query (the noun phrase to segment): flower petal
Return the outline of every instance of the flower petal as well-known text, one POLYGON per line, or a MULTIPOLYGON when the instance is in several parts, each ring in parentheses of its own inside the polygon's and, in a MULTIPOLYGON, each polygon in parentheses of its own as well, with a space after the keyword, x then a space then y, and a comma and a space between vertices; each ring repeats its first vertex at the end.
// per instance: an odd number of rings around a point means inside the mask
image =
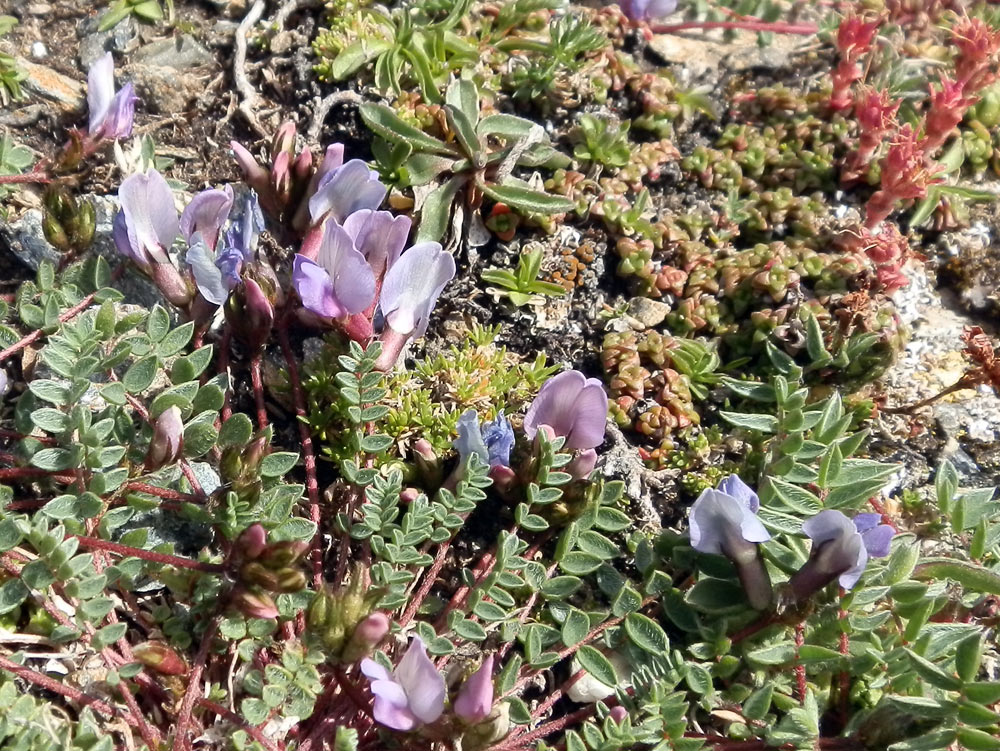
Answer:
POLYGON ((575 414, 573 418, 573 426, 567 437, 565 447, 571 449, 589 449, 598 447, 604 440, 608 408, 608 398, 603 386, 599 380, 591 378, 586 380, 586 384, 579 394, 575 408, 575 414))
POLYGON ((309 211, 314 224, 329 215, 341 223, 352 213, 362 209, 375 209, 380 205, 388 189, 377 178, 363 161, 354 159, 327 174, 319 181, 316 191, 309 199, 309 211))
POLYGON ((359 665, 362 673, 371 680, 376 680, 391 681, 391 673, 383 666, 377 662, 369 658, 364 658, 359 665))
POLYGON ((111 102, 101 131, 104 138, 113 139, 126 139, 131 135, 133 127, 135 105, 138 101, 133 84, 129 81, 115 94, 111 102))
POLYGON ((428 242, 415 245, 405 252, 386 274, 383 283, 379 305, 387 323, 393 330, 401 334, 419 337, 425 333, 431 312, 444 287, 455 275, 455 259, 436 242, 428 242))
POLYGON ((881 521, 881 515, 876 513, 859 513, 854 516, 852 520, 857 531, 863 533, 876 527, 881 521))
POLYGON ((718 486, 718 490, 731 496, 742 502, 754 513, 758 511, 760 504, 759 498, 755 491, 751 488, 736 474, 732 474, 720 482, 718 486))
POLYGON ((349 235, 332 217, 324 226, 323 235, 317 257, 317 261, 328 273, 332 281, 332 288, 337 304, 347 313, 352 314, 362 312, 370 306, 375 296, 375 280, 371 269, 364 257, 355 247, 349 235))
POLYGON ((544 424, 552 428, 556 435, 567 436, 573 428, 575 406, 580 393, 586 385, 586 378, 579 371, 569 370, 558 374, 546 381, 529 407, 523 422, 524 432, 529 439, 533 439, 539 426, 544 424))
POLYGON ((224 188, 204 190, 195 195, 181 214, 180 225, 181 233, 189 243, 196 232, 201 234, 207 246, 213 250, 216 246, 220 230, 229 215, 234 200, 232 187, 227 184, 224 188))
POLYGON ((846 590, 852 589, 860 579, 866 566, 868 558, 864 545, 861 545, 854 565, 844 573, 839 576, 838 582, 841 587, 846 590))
POLYGON ((228 297, 228 290, 224 282, 222 273, 200 237, 195 237, 195 243, 186 251, 185 260, 190 267, 198 289, 204 299, 216 305, 222 305, 228 297))
POLYGON ((503 466, 509 466, 510 456, 515 440, 515 436, 510 422, 504 415, 501 409, 493 421, 485 423, 482 427, 482 436, 488 452, 490 467, 503 466))
POLYGON ((473 723, 478 722, 488 716, 492 709, 494 694, 492 675, 494 657, 491 653, 483 662, 479 669, 465 681, 453 706, 455 713, 467 721, 473 723))
POLYGON ((862 537, 867 554, 872 557, 885 557, 889 555, 890 551, 891 541, 895 534, 895 529, 889 525, 879 525, 871 529, 862 532, 862 537))
POLYGON ((114 97, 114 62, 111 52, 107 52, 91 66, 88 72, 88 89, 87 93, 89 114, 89 120, 88 131, 91 136, 98 137, 102 130, 114 97))
POLYGON ((458 452, 463 466, 470 455, 476 453, 485 464, 489 459, 489 454, 480 429, 478 414, 474 409, 469 409, 462 414, 457 422, 457 428, 458 436, 452 445, 458 452))
POLYGON ((406 731, 415 728, 417 720, 409 709, 407 697, 401 686, 393 680, 374 680, 371 685, 371 691, 375 698, 373 709, 373 715, 376 721, 385 726, 397 730, 406 731))
POLYGON ((405 216, 395 216, 389 212, 364 209, 353 212, 343 223, 343 227, 353 240, 356 248, 365 256, 375 275, 379 277, 398 260, 405 246, 411 227, 411 220, 405 216))
POLYGON ((409 709, 415 717, 425 723, 431 723, 438 719, 444 711, 445 683, 443 678, 427 655, 425 647, 419 637, 413 637, 410 646, 394 671, 395 680, 404 688, 409 705, 409 709))
POLYGON ((828 509, 820 512, 803 523, 802 530, 816 544, 835 539, 847 534, 856 534, 857 530, 853 523, 842 512, 832 509, 828 509))
POLYGON ((132 174, 121 183, 118 193, 131 247, 136 254, 160 263, 167 262, 168 258, 166 252, 177 238, 179 231, 178 218, 171 189, 160 173, 151 167, 146 174, 132 174))
POLYGON ((333 283, 329 275, 322 267, 298 253, 293 261, 293 285, 304 307, 320 316, 327 318, 338 318, 346 314, 346 310, 337 301, 334 294, 333 283))

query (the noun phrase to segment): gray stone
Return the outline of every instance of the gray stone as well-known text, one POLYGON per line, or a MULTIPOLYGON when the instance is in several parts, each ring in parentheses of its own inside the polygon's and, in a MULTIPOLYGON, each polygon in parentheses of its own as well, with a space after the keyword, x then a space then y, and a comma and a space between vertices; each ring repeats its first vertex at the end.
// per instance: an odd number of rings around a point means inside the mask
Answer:
POLYGON ((170 67, 139 64, 129 65, 126 71, 127 76, 133 81, 140 99, 148 110, 158 114, 178 114, 187 111, 190 106, 203 92, 206 81, 205 77, 170 67))
POLYGON ((104 31, 98 31, 100 16, 90 16, 81 21, 77 29, 77 35, 80 39, 79 50, 79 68, 85 72, 107 51, 122 53, 130 51, 138 44, 138 28, 131 15, 111 29, 104 31))
POLYGON ((646 328, 651 328, 663 322, 671 310, 671 306, 663 302, 642 297, 635 297, 628 302, 627 315, 637 320, 646 328))
POLYGON ((152 66, 159 66, 181 70, 215 63, 215 59, 212 53, 190 35, 183 34, 176 37, 161 40, 145 45, 137 50, 133 57, 134 62, 152 66))

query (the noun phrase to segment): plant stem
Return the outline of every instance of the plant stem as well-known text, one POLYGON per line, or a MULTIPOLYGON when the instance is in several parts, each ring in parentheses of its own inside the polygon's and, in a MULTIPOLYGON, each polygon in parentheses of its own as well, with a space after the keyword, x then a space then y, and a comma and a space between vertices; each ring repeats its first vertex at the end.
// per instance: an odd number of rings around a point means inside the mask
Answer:
POLYGON ((199 503, 204 500, 195 495, 156 486, 140 481, 129 481, 123 485, 123 489, 139 492, 155 496, 162 499, 189 503, 199 503))
POLYGON ((239 715, 225 707, 217 703, 204 698, 197 699, 197 705, 226 719, 230 722, 239 726, 244 730, 256 741, 270 751, 280 751, 283 746, 279 747, 256 727, 249 723, 239 715))
POLYGON ((259 351, 251 360, 250 365, 251 378, 257 415, 258 428, 262 431, 267 428, 268 422, 261 371, 262 359, 262 355, 259 351))
POLYGON ((306 476, 306 489, 310 504, 310 518, 316 525, 317 530, 312 542, 313 585, 318 591, 323 585, 322 522, 321 517, 315 454, 307 417, 306 402, 297 363, 291 345, 288 332, 288 316, 282 318, 278 328, 279 341, 286 363, 293 397, 303 454, 303 459, 306 476))
POLYGON ((0 185, 7 184, 47 184, 52 182, 51 177, 47 176, 40 172, 34 171, 25 174, 7 175, 0 175, 0 185))
POLYGON ((806 23, 794 24, 782 22, 769 22, 757 19, 746 18, 746 20, 734 21, 698 21, 669 24, 652 24, 648 27, 654 33, 663 34, 695 29, 739 29, 746 30, 801 35, 814 35, 820 30, 815 24, 806 23))
POLYGON ((153 562, 208 573, 218 574, 225 570, 222 565, 201 562, 177 556, 159 553, 86 536, 77 535, 76 537, 82 546, 89 549, 105 550, 124 557, 134 557, 153 562))
POLYGON ((130 725, 134 726, 135 724, 131 717, 120 712, 106 702, 83 692, 76 688, 56 680, 44 674, 22 665, 17 664, 0 654, 0 669, 7 671, 28 682, 41 688, 63 696, 74 702, 91 707, 100 713, 109 716, 117 716, 124 720, 130 725))
POLYGON ((912 404, 894 407, 881 408, 880 411, 886 414, 906 414, 929 405, 950 394, 963 389, 970 388, 977 385, 970 379, 963 375, 957 382, 937 393, 918 402, 912 404))
POLYGON ((201 679, 203 674, 210 649, 219 625, 219 617, 214 617, 208 625, 202 637, 201 643, 193 665, 187 677, 188 685, 179 709, 174 737, 173 751, 190 751, 192 745, 188 737, 188 727, 190 723, 194 706, 200 698, 201 679))

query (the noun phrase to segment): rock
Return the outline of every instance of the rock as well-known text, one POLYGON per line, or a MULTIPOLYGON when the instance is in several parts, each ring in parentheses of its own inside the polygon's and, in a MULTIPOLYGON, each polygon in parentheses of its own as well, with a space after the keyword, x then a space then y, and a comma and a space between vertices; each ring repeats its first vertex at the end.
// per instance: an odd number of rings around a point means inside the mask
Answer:
POLYGON ((160 40, 143 46, 134 53, 133 62, 151 66, 159 66, 177 69, 187 69, 215 63, 215 59, 211 52, 191 36, 186 33, 176 37, 160 40))
POLYGON ((85 92, 83 84, 44 65, 32 62, 24 58, 17 58, 16 64, 27 76, 22 85, 33 93, 55 102, 64 110, 69 112, 81 111, 84 107, 85 101, 85 92))
POLYGON ((651 328, 663 322, 672 309, 669 304, 643 297, 635 297, 630 300, 626 311, 627 315, 637 320, 646 328, 651 328))
POLYGON ((16 221, 0 223, 0 241, 6 247, 25 265, 36 270, 42 261, 46 260, 57 264, 62 256, 45 239, 41 226, 42 220, 42 211, 32 208, 16 221))
POLYGON ((802 41, 777 35, 767 47, 759 47, 756 32, 738 31, 733 41, 724 41, 720 32, 708 32, 697 37, 678 34, 668 34, 654 35, 649 44, 650 49, 665 61, 682 65, 686 73, 691 77, 696 78, 715 70, 721 65, 737 72, 753 69, 776 69, 789 67, 791 53, 801 45, 802 41))
POLYGON ((171 67, 137 64, 127 66, 126 72, 135 85, 137 93, 144 105, 149 111, 160 114, 176 114, 184 112, 204 91, 205 77, 171 67))
POLYGON ((31 54, 34 59, 44 59, 48 54, 47 46, 40 41, 35 41, 31 47, 31 54))
POLYGON ((80 39, 79 50, 79 68, 85 72, 107 51, 122 53, 130 51, 138 44, 138 28, 131 15, 111 29, 104 31, 98 31, 100 16, 90 16, 79 23, 77 30, 77 35, 80 39))

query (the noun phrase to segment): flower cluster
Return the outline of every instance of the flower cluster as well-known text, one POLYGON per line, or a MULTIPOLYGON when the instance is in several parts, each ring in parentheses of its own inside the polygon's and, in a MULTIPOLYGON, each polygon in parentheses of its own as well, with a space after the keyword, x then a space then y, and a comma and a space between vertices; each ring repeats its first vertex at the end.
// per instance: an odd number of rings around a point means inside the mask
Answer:
MULTIPOLYGON (((361 670, 371 683, 371 691, 375 698, 373 712, 376 721, 389 728, 406 731, 437 722, 444 715, 447 690, 444 678, 427 655, 426 648, 420 637, 413 636, 409 647, 392 672, 374 660, 366 658, 361 662, 361 670)), ((487 718, 493 709, 494 691, 492 677, 494 657, 490 654, 482 662, 479 668, 467 678, 451 703, 453 713, 467 724, 476 724, 487 718)))
MULTIPOLYGON (((759 496, 736 475, 729 475, 714 489, 705 489, 690 510, 689 517, 691 546, 699 552, 726 556, 737 570, 749 602, 755 609, 764 610, 772 604, 771 582, 758 545, 771 539, 770 534, 757 516, 760 505, 759 496)), ((826 509, 802 523, 802 531, 813 543, 809 559, 789 580, 787 587, 793 600, 801 603, 836 579, 844 590, 852 589, 861 577, 869 557, 886 557, 895 532, 892 526, 881 524, 879 514, 861 513, 850 519, 838 510, 826 509)))
POLYGON ((898 132, 888 148, 886 155, 881 161, 881 188, 870 197, 865 207, 865 227, 870 230, 879 226, 889 215, 899 201, 923 198, 929 186, 940 181, 938 165, 928 164, 926 157, 927 151, 926 142, 910 124, 906 124, 898 132))

